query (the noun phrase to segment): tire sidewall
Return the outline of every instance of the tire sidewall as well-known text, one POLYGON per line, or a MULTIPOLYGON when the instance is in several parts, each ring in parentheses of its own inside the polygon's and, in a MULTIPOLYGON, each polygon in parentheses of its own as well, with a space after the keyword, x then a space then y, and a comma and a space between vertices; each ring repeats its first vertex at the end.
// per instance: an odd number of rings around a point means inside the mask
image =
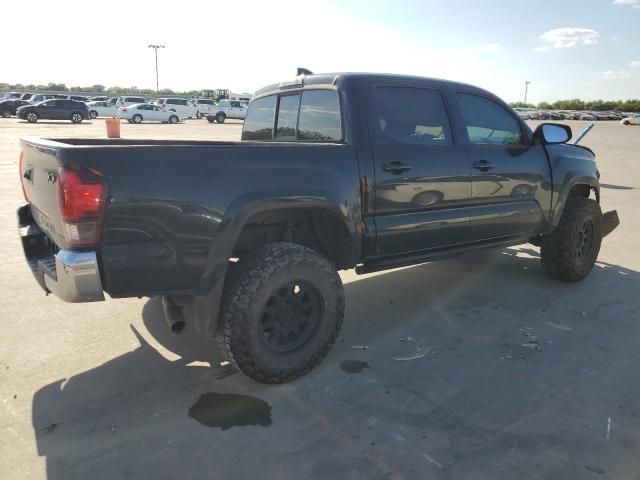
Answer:
POLYGON ((305 264, 291 264, 280 269, 267 279, 263 279, 244 316, 243 320, 246 337, 254 362, 271 370, 277 370, 284 373, 302 368, 304 364, 324 349, 333 336, 342 316, 339 308, 340 300, 333 287, 335 282, 327 275, 322 275, 313 265, 305 264), (282 354, 271 351, 260 337, 262 335, 260 322, 263 308, 271 295, 284 285, 293 281, 299 281, 312 285, 320 296, 322 312, 322 316, 313 335, 303 346, 291 353, 282 354))
POLYGON ((580 277, 586 276, 592 269, 598 257, 602 239, 602 218, 598 211, 592 208, 584 210, 577 218, 577 220, 571 229, 570 244, 569 248, 573 255, 572 259, 573 267, 580 277), (593 223, 593 239, 588 259, 580 264, 575 257, 575 251, 577 239, 577 232, 584 222, 590 219, 593 223))

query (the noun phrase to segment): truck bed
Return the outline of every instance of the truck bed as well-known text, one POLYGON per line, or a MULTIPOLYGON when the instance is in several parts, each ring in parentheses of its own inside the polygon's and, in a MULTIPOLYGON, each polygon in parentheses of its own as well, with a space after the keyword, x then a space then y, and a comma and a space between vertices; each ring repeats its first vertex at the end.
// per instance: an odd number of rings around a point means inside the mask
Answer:
POLYGON ((22 142, 21 176, 30 168, 30 180, 22 179, 30 210, 25 215, 44 233, 53 251, 74 250, 65 239, 55 178, 61 168, 90 173, 104 179, 108 187, 107 201, 99 244, 91 248, 97 255, 103 288, 112 296, 142 296, 160 294, 203 294, 215 283, 216 265, 239 233, 236 229, 257 212, 288 204, 325 208, 359 225, 360 208, 358 163, 351 146, 343 144, 151 140, 123 139, 55 139, 23 138, 22 142))

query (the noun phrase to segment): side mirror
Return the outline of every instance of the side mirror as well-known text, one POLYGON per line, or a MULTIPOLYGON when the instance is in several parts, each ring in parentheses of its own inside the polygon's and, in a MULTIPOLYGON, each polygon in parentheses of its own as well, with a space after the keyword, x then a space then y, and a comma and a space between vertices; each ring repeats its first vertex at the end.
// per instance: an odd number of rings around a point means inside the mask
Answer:
POLYGON ((539 139, 547 144, 558 144, 565 143, 572 138, 572 131, 570 127, 566 125, 560 124, 545 123, 538 126, 534 133, 534 137, 539 139))

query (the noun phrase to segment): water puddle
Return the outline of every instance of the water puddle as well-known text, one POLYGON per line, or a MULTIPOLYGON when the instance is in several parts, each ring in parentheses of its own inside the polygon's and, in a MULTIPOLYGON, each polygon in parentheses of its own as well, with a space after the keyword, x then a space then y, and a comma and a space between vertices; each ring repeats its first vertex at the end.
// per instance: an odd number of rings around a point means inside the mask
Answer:
POLYGON ((340 367, 344 372, 352 374, 354 373, 358 373, 362 372, 364 368, 369 368, 368 363, 363 361, 352 359, 348 359, 340 363, 340 367))
POLYGON ((211 427, 217 427, 225 430, 235 427, 257 425, 267 427, 272 424, 271 413, 271 407, 265 402, 258 398, 244 395, 213 393, 204 393, 188 411, 190 417, 202 424, 211 427))

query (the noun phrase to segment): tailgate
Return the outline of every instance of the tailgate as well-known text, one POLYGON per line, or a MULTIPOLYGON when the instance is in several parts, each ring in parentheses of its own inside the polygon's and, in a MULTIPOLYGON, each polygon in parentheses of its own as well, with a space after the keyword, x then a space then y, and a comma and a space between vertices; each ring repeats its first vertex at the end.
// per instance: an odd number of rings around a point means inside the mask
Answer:
POLYGON ((58 206, 58 194, 57 185, 60 163, 57 156, 60 147, 44 145, 51 142, 44 141, 40 144, 30 140, 21 140, 20 177, 27 199, 31 204, 31 210, 33 218, 42 231, 59 246, 64 245, 63 225, 62 218, 58 206))

